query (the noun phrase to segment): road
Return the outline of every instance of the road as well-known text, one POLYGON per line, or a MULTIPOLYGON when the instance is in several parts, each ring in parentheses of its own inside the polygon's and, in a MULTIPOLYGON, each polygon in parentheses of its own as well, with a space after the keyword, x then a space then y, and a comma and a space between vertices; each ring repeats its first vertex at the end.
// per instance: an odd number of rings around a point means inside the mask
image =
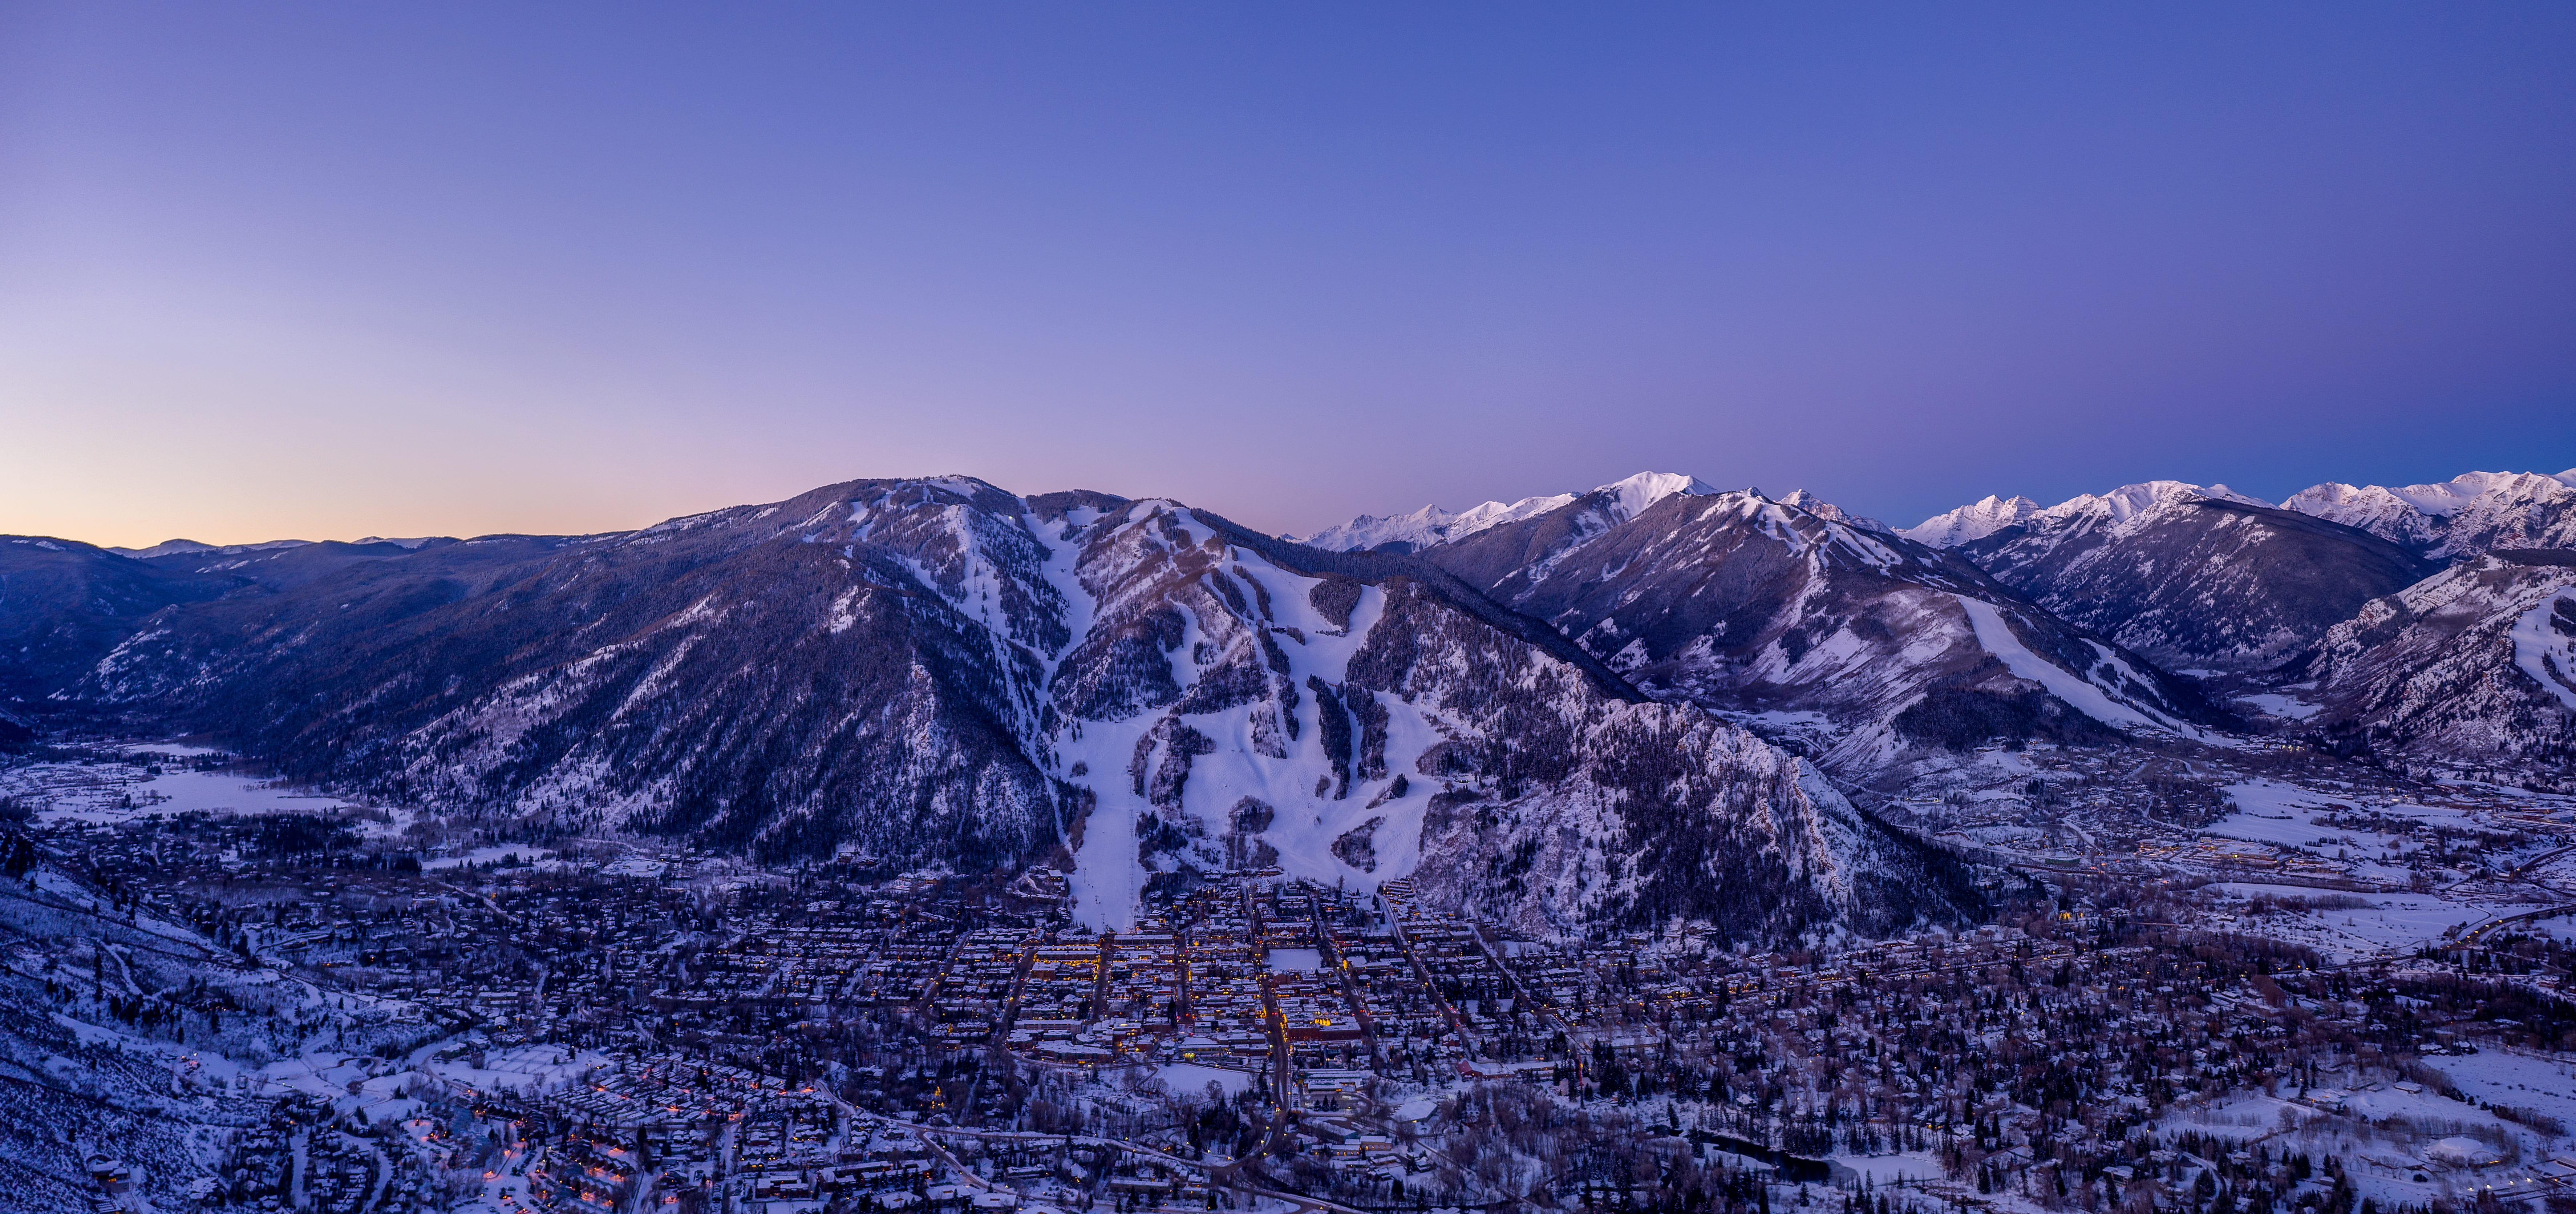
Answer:
POLYGON ((1364 1045, 1373 1061, 1383 1065, 1387 1058, 1375 1031, 1374 1018, 1370 1015, 1351 978, 1345 959, 1341 957, 1330 930, 1323 917, 1321 898, 1310 899, 1319 956, 1327 972, 1334 975, 1354 1019, 1362 1030, 1364 1045))
POLYGON ((994 1029, 978 1059, 977 1068, 960 1102, 954 1106, 953 1119, 961 1122, 976 1116, 975 1100, 989 1067, 989 1061, 995 1051, 1004 1051, 1029 975, 1046 936, 1041 932, 1033 932, 1022 949, 1006 998, 997 1008, 994 1029))
POLYGON ((2528 922, 2567 914, 2576 913, 2576 903, 2543 908, 2488 920, 2462 934, 2455 943, 2459 946, 2476 947, 2484 936, 2498 928, 2512 924, 2528 922))
POLYGON ((1574 1025, 1562 1017, 1554 1007, 1532 997, 1515 972, 1508 967, 1485 939, 1482 931, 1480 927, 1470 932, 1480 950, 1494 968, 1501 973, 1514 993, 1514 1009, 1535 1008, 1544 1019, 1554 1023, 1570 1042, 1577 1039, 1578 1034, 1574 1025))
POLYGON ((982 1139, 1045 1142, 1104 1147, 1152 1159, 1170 1166, 1197 1170, 1214 1182, 1223 1180, 1227 1187, 1293 1203, 1308 1211, 1331 1211, 1335 1214, 1374 1214, 1367 1211, 1293 1193, 1229 1183, 1244 1159, 1213 1167, 1201 1160, 1191 1160, 1126 1140, 1017 1131, 994 1131, 947 1127, 925 1127, 862 1113, 861 1116, 896 1129, 916 1131, 933 1151, 973 1185, 993 1192, 1005 1188, 976 1176, 931 1139, 931 1135, 971 1137, 982 1139))
POLYGON ((1381 898, 1381 908, 1399 947, 1413 967, 1424 988, 1430 993, 1459 1042, 1460 1047, 1467 1060, 1474 1061, 1477 1055, 1473 1038, 1467 1033, 1462 1019, 1442 994, 1438 985, 1417 953, 1403 929, 1400 916, 1381 898))
POLYGON ((2576 853, 2576 844, 2569 844, 2544 853, 2505 873, 2506 878, 2512 880, 2529 880, 2536 884, 2544 884, 2526 875, 2534 870, 2576 853))
POLYGON ((308 1132, 300 1129, 291 1135, 289 1203, 292 1208, 300 1210, 310 1208, 306 1190, 309 1169, 308 1156, 308 1132))
MULTIPOLYGON (((1279 1012, 1271 976, 1267 971, 1266 956, 1258 961, 1262 969, 1256 980, 1262 995, 1266 1031, 1271 1038, 1274 1098, 1272 1115, 1260 1142, 1243 1156, 1209 1172, 1210 1178, 1222 1178, 1230 1183, 1248 1161, 1274 1149, 1287 1134, 1290 1118, 1287 1104, 1292 1088, 1291 1052, 1284 1034, 1284 1021, 1279 1012)), ((1249 936, 1258 954, 1264 920, 1247 884, 1242 891, 1249 936)))
POLYGON ((371 1157, 372 1189, 360 1210, 374 1210, 380 1206, 385 1193, 391 1183, 392 1163, 374 1142, 343 1134, 344 1145, 353 1145, 365 1149, 371 1157))

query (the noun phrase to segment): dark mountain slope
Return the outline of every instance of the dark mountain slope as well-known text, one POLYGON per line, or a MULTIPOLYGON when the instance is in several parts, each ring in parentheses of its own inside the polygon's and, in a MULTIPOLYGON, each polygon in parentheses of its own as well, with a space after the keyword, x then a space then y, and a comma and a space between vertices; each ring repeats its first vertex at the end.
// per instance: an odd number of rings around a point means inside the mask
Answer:
MULTIPOLYGON (((288 589, 322 578, 361 561, 400 561, 460 543, 453 539, 442 538, 423 541, 350 543, 331 541, 275 546, 245 546, 140 558, 149 565, 176 573, 234 576, 269 589, 288 589)), ((505 537, 482 537, 482 543, 505 537)))
POLYGON ((0 536, 0 702, 37 702, 75 680, 151 614, 176 603, 205 601, 243 590, 250 583, 236 576, 166 570, 80 542, 35 536, 0 536))
POLYGON ((626 822, 770 855, 827 852, 844 837, 985 864, 1052 842, 1052 810, 1043 779, 1015 744, 1009 722, 1026 711, 990 668, 989 638, 923 579, 938 546, 894 531, 861 550, 809 541, 792 523, 809 518, 844 540, 855 528, 841 509, 854 496, 916 491, 859 481, 769 507, 717 512, 593 542, 498 536, 351 567, 276 595, 163 616, 102 664, 93 688, 112 703, 180 705, 188 725, 227 734, 295 776, 354 784, 389 796, 533 818, 558 828, 626 822))

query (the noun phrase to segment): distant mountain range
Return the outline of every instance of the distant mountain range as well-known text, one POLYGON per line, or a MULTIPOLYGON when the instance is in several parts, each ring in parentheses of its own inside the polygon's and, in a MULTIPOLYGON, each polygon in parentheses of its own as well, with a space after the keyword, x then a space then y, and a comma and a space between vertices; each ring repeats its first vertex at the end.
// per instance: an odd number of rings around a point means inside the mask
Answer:
POLYGON ((634 829, 761 856, 966 869, 1048 862, 1072 873, 1081 915, 1105 926, 1224 867, 1266 867, 1345 886, 1410 874, 1430 897, 1544 935, 1695 922, 1766 937, 1958 919, 1978 898, 1956 863, 1873 813, 1922 774, 1994 746, 2223 748, 2252 733, 2411 769, 2473 768, 2552 788, 2576 784, 2576 473, 2467 475, 2438 487, 2317 486, 2277 506, 2219 487, 2152 481, 2055 505, 1994 496, 1898 531, 1803 493, 1720 490, 1684 474, 1643 473, 1592 490, 1352 522, 1299 538, 1264 536, 1185 503, 1083 492, 1018 495, 969 477, 857 481, 620 533, 106 549, 54 537, 0 536, 0 747, 49 730, 148 728, 213 733, 293 776, 539 831, 634 829))
POLYGON ((1848 787, 1895 786, 1917 768, 1920 746, 2107 733, 2182 737, 2196 731, 2284 733, 2342 753, 2429 769, 2478 767, 2551 788, 2575 787, 2570 660, 2558 648, 2576 627, 2552 612, 2576 538, 2576 468, 2559 474, 2471 473, 2442 484, 2398 487, 2317 485, 2277 505, 2222 487, 2157 480, 2043 506, 2025 497, 1990 496, 1895 531, 1797 491, 1775 501, 1754 490, 1721 493, 1692 478, 1645 473, 1589 492, 1487 505, 1454 517, 1427 506, 1412 528, 1366 517, 1306 538, 1317 545, 1413 551, 1557 627, 1658 698, 1700 704, 1819 759, 1848 787))
POLYGON ((1511 503, 1489 501, 1454 514, 1431 504, 1409 514, 1389 517, 1361 515, 1349 522, 1305 537, 1285 536, 1287 540, 1333 551, 1368 550, 1401 554, 1465 539, 1481 531, 1559 511, 1581 497, 1598 501, 1623 521, 1671 494, 1709 494, 1717 491, 1694 476, 1644 472, 1579 495, 1574 493, 1527 497, 1511 503))

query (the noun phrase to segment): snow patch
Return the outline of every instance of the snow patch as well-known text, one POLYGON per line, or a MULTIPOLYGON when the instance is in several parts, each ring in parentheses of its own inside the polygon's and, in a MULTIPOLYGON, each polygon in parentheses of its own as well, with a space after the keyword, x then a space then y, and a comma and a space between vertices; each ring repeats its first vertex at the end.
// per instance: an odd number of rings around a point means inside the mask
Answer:
POLYGON ((2547 596, 2517 619, 2510 629, 2515 665, 2571 710, 2576 710, 2576 639, 2557 618, 2562 611, 2567 619, 2576 620, 2576 590, 2562 589, 2547 596))
POLYGON ((2236 696, 2236 702, 2248 705, 2267 715, 2291 720, 2304 721, 2322 711, 2322 706, 2277 693, 2236 696))
POLYGON ((1968 614, 1980 645, 2007 665, 2015 676, 2037 683, 2058 699, 2103 723, 2126 729, 2180 730, 2176 723, 2150 715, 2112 699, 2100 687, 2039 657, 2023 644, 1994 605, 1978 599, 1953 595, 1968 614))

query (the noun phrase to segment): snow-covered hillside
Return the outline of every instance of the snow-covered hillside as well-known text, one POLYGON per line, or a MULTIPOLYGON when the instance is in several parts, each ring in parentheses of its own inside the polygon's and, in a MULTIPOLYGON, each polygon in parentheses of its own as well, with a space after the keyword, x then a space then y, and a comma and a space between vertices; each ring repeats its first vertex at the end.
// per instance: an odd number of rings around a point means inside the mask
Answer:
POLYGON ((2312 725, 2342 746, 2430 767, 2496 769, 2564 787, 2576 787, 2576 659, 2576 554, 2511 550, 2473 558, 2397 594, 2376 600, 2327 635, 2309 675, 2316 681, 2301 697, 2324 706, 2312 725))
POLYGON ((360 995, 327 996, 314 983, 217 943, 197 929, 43 863, 19 879, 0 880, 0 1210, 53 1212, 92 1209, 89 1156, 111 1156, 130 1170, 143 1209, 181 1210, 199 1207, 197 1196, 224 1181, 217 1169, 230 1137, 267 1122, 276 1109, 272 1088, 253 1077, 272 1065, 289 1068, 308 1043, 331 1044, 355 1056, 387 1043, 405 1047, 432 1032, 411 1009, 360 995))
MULTIPOLYGON (((1778 500, 1783 505, 1862 530, 1893 533, 1893 529, 1878 519, 1845 511, 1839 506, 1803 489, 1792 491, 1778 500)), ((1758 489, 1749 492, 1760 494, 1758 489)))

